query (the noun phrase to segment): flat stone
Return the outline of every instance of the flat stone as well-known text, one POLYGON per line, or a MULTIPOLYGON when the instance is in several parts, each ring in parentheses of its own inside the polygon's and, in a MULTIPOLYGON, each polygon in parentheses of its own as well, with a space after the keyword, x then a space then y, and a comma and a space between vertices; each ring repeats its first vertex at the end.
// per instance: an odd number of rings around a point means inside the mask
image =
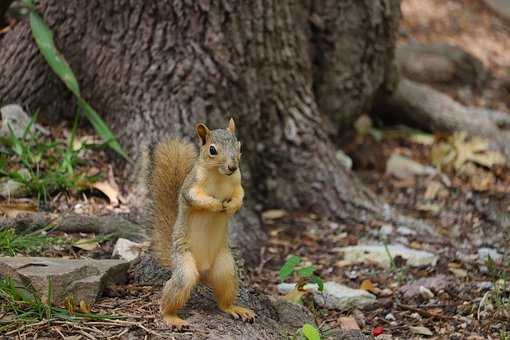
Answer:
MULTIPOLYGON (((365 290, 355 289, 333 282, 324 282, 324 292, 319 292, 317 284, 308 284, 303 287, 312 293, 315 302, 321 307, 343 311, 348 311, 357 308, 363 308, 372 305, 376 302, 376 297, 365 290)), ((279 292, 286 294, 295 288, 295 284, 282 283, 278 285, 279 292)))
MULTIPOLYGON (((390 257, 384 245, 358 245, 356 246, 352 246, 340 248, 340 250, 344 255, 345 260, 357 263, 362 262, 370 262, 378 264, 386 268, 390 268, 391 262, 390 257)), ((438 256, 429 252, 411 249, 399 244, 387 246, 389 252, 393 258, 399 256, 406 260, 406 264, 413 267, 426 266, 435 266, 438 260, 438 256)))
POLYGON ((51 299, 53 304, 61 305, 67 297, 72 296, 77 304, 82 300, 91 305, 106 286, 113 284, 125 282, 127 278, 128 262, 121 260, 68 259, 40 257, 19 257, 0 257, 0 276, 11 277, 19 283, 28 288, 33 288, 41 297, 44 302, 48 302, 49 285, 51 281, 51 299))

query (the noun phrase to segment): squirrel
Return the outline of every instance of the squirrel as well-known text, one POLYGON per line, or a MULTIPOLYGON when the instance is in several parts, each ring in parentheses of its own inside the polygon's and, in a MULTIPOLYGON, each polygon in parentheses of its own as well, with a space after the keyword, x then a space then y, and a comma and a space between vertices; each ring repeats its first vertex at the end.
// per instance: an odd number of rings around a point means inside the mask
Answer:
POLYGON ((227 129, 210 130, 203 122, 196 125, 196 131, 201 143, 198 155, 193 144, 176 139, 171 139, 155 146, 149 152, 151 170, 148 183, 149 190, 153 197, 153 252, 161 264, 172 268, 172 275, 163 288, 160 309, 163 319, 169 327, 180 329, 190 324, 178 316, 177 312, 188 300, 195 285, 200 282, 208 286, 213 290, 220 310, 229 314, 234 318, 252 322, 256 314, 248 309, 234 305, 238 290, 238 281, 235 264, 228 243, 229 218, 241 208, 244 195, 239 166, 241 154, 241 143, 237 140, 234 120, 230 119, 227 129))

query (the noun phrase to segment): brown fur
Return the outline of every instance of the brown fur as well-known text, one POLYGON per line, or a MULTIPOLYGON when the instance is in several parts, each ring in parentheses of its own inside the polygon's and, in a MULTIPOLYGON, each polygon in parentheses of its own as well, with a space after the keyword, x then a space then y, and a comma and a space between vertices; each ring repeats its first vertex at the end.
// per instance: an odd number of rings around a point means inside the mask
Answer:
POLYGON ((235 125, 232 119, 227 129, 210 130, 203 124, 197 124, 197 132, 202 144, 198 157, 192 145, 176 140, 171 140, 158 146, 154 151, 149 186, 152 192, 154 203, 154 222, 153 245, 155 254, 162 264, 172 266, 172 277, 164 286, 160 308, 163 318, 169 326, 179 328, 188 324, 177 316, 177 312, 187 301, 194 286, 200 281, 211 287, 215 293, 220 309, 236 318, 253 321, 255 314, 248 309, 234 305, 237 296, 238 286, 235 266, 228 243, 228 231, 229 219, 241 207, 244 193, 241 183, 241 173, 239 169, 240 153, 240 145, 235 136, 235 125), (214 154, 210 151, 211 146, 215 148, 214 154))
POLYGON ((171 254, 173 227, 177 218, 179 194, 186 176, 190 173, 197 158, 197 152, 192 144, 183 142, 174 138, 158 145, 154 151, 151 178, 149 183, 150 191, 153 196, 153 249, 157 259, 165 266, 171 266, 171 254))

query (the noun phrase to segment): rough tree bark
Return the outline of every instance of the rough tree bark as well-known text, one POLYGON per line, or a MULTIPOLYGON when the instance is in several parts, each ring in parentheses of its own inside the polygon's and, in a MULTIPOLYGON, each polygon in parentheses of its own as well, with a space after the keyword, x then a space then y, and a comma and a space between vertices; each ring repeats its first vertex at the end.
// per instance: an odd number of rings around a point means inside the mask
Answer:
MULTIPOLYGON (((54 31, 57 44, 77 74, 83 95, 106 119, 134 160, 140 155, 140 144, 163 139, 171 135, 194 138, 193 126, 198 121, 205 121, 214 127, 224 126, 231 115, 238 120, 240 138, 243 142, 244 174, 250 200, 233 227, 235 240, 250 254, 254 255, 263 237, 253 207, 278 207, 291 210, 313 211, 324 217, 354 223, 378 220, 427 228, 424 224, 402 217, 372 194, 336 160, 334 140, 337 131, 368 109, 393 72, 392 64, 396 33, 400 16, 399 0, 287 1, 265 0, 236 2, 231 0, 219 1, 87 1, 70 0, 64 4, 55 0, 40 1, 39 9, 54 31)), ((33 42, 26 22, 21 22, 1 40, 0 97, 7 103, 17 102, 31 109, 39 109, 52 119, 73 113, 74 101, 42 60, 33 42)))

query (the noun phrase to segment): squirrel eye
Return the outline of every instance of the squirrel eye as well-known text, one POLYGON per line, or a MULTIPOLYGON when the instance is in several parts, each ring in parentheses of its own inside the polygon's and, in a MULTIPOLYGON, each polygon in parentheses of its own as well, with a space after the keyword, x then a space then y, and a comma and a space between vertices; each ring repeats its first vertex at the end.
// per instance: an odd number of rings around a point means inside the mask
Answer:
POLYGON ((217 151, 215 147, 213 146, 215 145, 211 145, 209 149, 209 150, 210 155, 217 155, 217 151))

